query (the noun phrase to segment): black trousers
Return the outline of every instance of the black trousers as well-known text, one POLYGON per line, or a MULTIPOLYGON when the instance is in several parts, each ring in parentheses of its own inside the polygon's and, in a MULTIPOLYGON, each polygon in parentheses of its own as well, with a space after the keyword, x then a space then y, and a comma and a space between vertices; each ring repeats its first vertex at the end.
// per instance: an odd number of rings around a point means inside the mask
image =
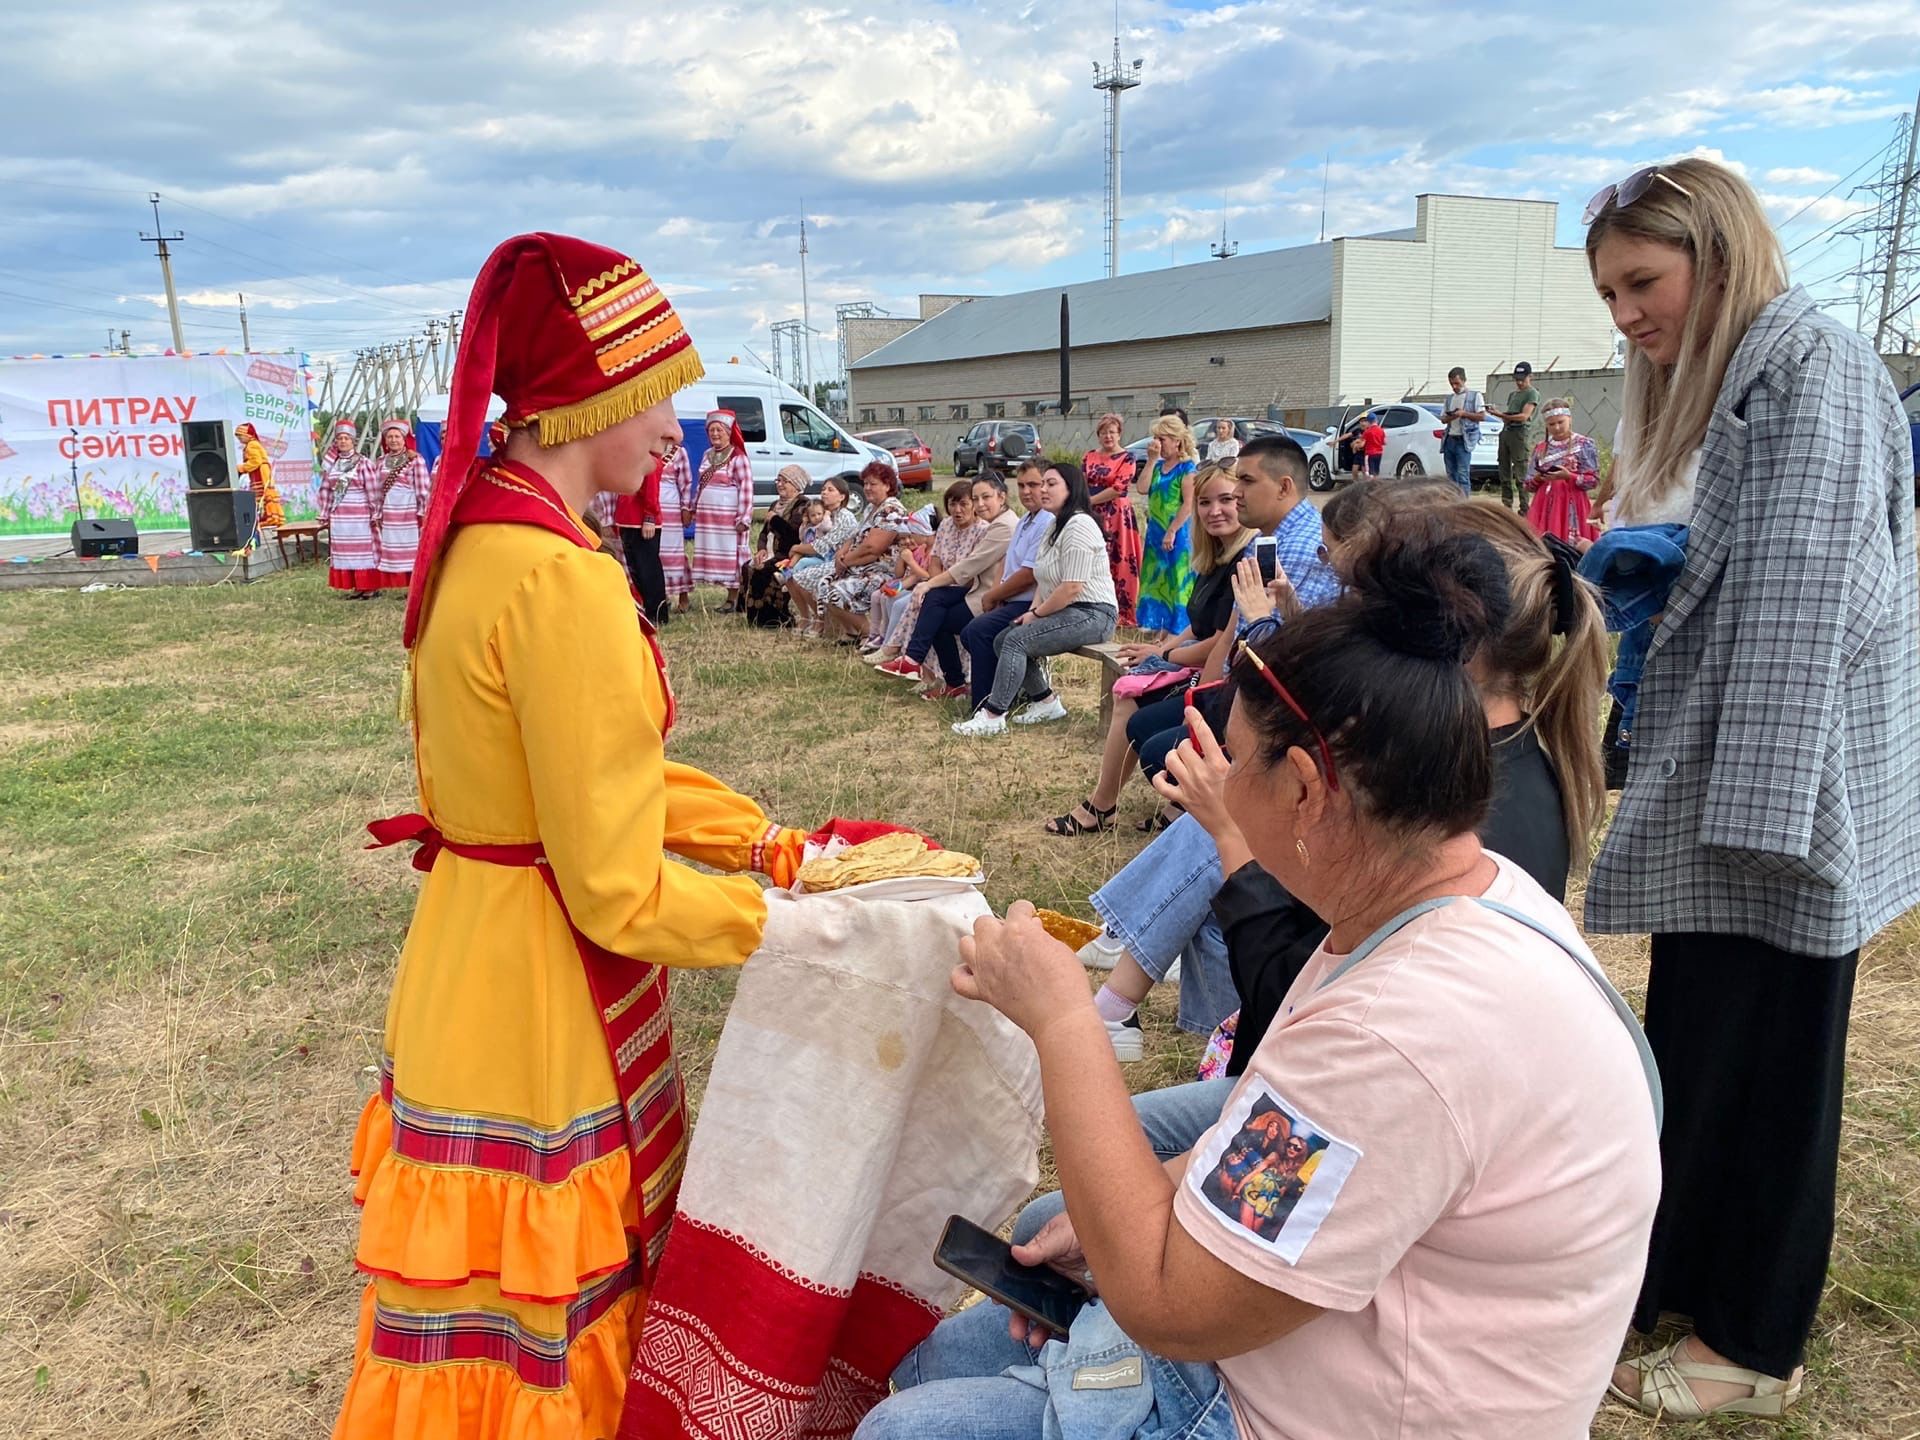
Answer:
POLYGON ((1846 1034, 1859 952, 1829 959, 1795 955, 1749 938, 1698 933, 1654 934, 1645 1026, 1663 1081, 1667 1108, 1661 1144, 1663 1187, 1634 1326, 1651 1331, 1664 1311, 1690 1317, 1701 1340, 1740 1366, 1785 1379, 1801 1362, 1823 1288, 1833 1237, 1846 1034))
POLYGON ((658 530, 651 539, 644 537, 639 527, 621 527, 619 531, 631 580, 641 597, 644 613, 657 624, 665 623, 670 611, 660 551, 660 536, 658 530))

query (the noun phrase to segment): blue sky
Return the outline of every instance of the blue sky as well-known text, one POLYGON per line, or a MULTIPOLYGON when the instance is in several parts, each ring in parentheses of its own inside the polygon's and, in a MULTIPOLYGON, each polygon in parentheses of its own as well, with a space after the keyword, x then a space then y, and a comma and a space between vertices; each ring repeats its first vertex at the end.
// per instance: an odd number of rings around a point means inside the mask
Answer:
MULTIPOLYGON (((1111 54, 1112 2, 895 0, 883 9, 754 0, 527 6, 480 0, 463 7, 345 0, 325 8, 246 0, 215 6, 73 0, 0 14, 0 78, 15 118, 0 177, 0 354, 99 350, 110 327, 149 351, 168 344, 145 193, 162 192, 193 349, 238 344, 235 293, 246 293, 254 343, 334 354, 407 335, 459 305, 491 244, 518 229, 566 229, 633 252, 661 278, 710 358, 771 350, 767 324, 801 314, 795 219, 808 214, 816 374, 833 369, 832 305, 862 299, 905 315, 921 291, 1003 292, 1102 274, 1102 111, 1090 64, 1111 54)), ((1649 161, 1697 151, 1725 159, 1748 174, 1783 230, 1796 275, 1839 301, 1851 295, 1858 243, 1840 232, 1870 197, 1858 192, 1920 87, 1920 5, 1908 0, 1771 3, 1731 0, 1567 6, 1535 18, 1525 8, 1395 0, 1122 1, 1123 55, 1142 58, 1144 84, 1125 98, 1125 271, 1202 261, 1223 227, 1244 253, 1317 238, 1325 157, 1330 236, 1408 225, 1422 190, 1557 199, 1562 243, 1578 244, 1580 206, 1595 187, 1649 161)))

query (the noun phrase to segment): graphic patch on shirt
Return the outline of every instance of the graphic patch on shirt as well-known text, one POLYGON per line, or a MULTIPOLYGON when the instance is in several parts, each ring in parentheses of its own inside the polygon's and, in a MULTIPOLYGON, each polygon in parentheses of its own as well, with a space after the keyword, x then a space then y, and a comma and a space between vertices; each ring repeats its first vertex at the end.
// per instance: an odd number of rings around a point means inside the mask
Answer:
POLYGON ((1185 1183, 1204 1201, 1209 1212, 1238 1237, 1248 1239, 1289 1264, 1295 1264, 1333 1206, 1362 1151, 1332 1136, 1274 1090, 1265 1080, 1254 1074, 1237 1093, 1186 1172, 1185 1183))

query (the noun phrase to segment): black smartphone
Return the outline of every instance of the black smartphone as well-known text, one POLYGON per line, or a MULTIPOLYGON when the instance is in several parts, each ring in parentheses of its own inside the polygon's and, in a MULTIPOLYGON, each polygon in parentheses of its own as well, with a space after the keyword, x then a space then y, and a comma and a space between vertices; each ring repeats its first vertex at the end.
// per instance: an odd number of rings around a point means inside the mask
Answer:
POLYGON ((1013 1258, 1010 1244, 961 1216, 951 1216, 933 1255, 937 1266, 1001 1304, 1059 1335, 1066 1335, 1076 1314, 1092 1298, 1088 1289, 1046 1267, 1023 1266, 1013 1258))
POLYGON ((1263 583, 1270 584, 1275 579, 1277 571, 1277 539, 1270 535, 1256 536, 1254 543, 1254 557, 1263 583))

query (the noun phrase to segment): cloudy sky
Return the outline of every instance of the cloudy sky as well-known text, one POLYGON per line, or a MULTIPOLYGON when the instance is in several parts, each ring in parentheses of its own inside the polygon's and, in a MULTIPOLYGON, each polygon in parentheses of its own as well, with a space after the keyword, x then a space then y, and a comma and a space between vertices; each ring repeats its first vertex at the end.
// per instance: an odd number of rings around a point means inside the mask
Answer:
MULTIPOLYGON (((1102 274, 1103 113, 1091 66, 1112 53, 1112 0, 899 0, 868 8, 753 0, 420 4, 64 0, 0 12, 0 77, 12 116, 0 176, 0 354, 98 350, 123 327, 139 351, 168 344, 146 194, 161 192, 191 349, 238 344, 235 294, 245 292, 254 344, 336 355, 410 334, 463 304, 472 275, 495 240, 531 228, 572 231, 632 252, 662 280, 710 358, 770 351, 769 323, 801 315, 796 223, 808 215, 816 374, 834 369, 833 305, 862 300, 907 315, 921 291, 1002 292, 1102 274)), ((1781 224, 1796 276, 1838 302, 1851 297, 1860 243, 1845 232, 1920 81, 1920 5, 1911 0, 1626 0, 1550 7, 1401 0, 1122 0, 1123 55, 1143 59, 1143 85, 1125 98, 1125 271, 1202 261, 1222 229, 1247 252, 1317 239, 1325 177, 1330 236, 1411 224, 1416 194, 1431 191, 1558 199, 1561 243, 1578 244, 1581 204, 1597 186, 1651 160, 1700 151, 1741 166, 1781 224)))

